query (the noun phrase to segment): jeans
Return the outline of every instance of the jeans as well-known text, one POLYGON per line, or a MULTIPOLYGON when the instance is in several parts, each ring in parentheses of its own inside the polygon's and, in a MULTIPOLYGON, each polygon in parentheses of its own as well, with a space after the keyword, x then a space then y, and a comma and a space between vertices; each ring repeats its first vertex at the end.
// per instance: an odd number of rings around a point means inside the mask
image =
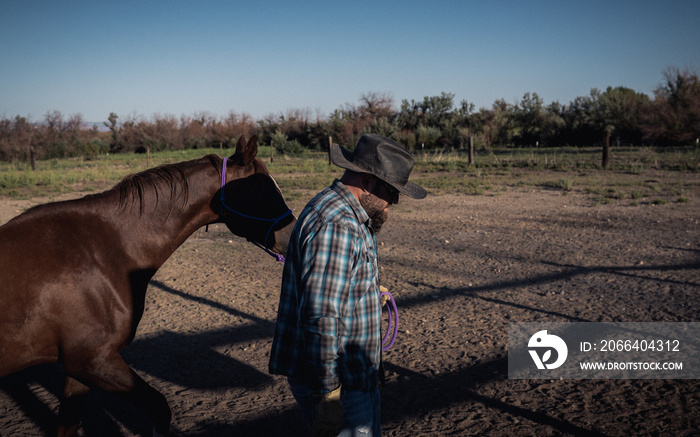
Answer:
MULTIPOLYGON (((381 437, 380 412, 380 395, 378 386, 371 391, 351 390, 341 389, 341 398, 343 406, 343 428, 338 437, 381 437)), ((289 383, 291 391, 301 409, 307 435, 310 431, 315 417, 315 411, 318 398, 313 397, 307 385, 301 380, 289 378, 289 383)))

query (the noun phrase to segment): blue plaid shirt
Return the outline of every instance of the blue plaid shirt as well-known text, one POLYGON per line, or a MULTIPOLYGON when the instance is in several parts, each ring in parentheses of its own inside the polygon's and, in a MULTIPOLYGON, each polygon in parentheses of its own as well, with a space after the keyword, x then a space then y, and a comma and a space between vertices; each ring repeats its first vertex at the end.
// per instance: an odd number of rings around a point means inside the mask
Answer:
POLYGON ((381 356, 381 311, 377 259, 376 239, 369 225, 369 217, 354 196, 340 181, 336 181, 310 201, 300 215, 290 238, 284 269, 276 328, 272 346, 269 367, 270 372, 304 380, 315 394, 324 394, 342 385, 345 389, 367 390, 376 386, 381 356))

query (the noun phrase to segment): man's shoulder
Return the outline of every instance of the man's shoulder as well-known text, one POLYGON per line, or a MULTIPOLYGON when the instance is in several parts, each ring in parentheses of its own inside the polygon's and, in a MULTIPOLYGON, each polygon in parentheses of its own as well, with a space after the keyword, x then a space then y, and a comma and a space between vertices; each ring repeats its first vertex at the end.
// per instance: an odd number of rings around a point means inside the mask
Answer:
POLYGON ((317 194, 306 206, 303 215, 313 219, 315 221, 323 223, 327 223, 331 222, 338 223, 348 222, 349 225, 357 226, 358 222, 355 212, 347 197, 353 195, 344 187, 337 182, 317 194))
POLYGON ((315 211, 317 215, 326 219, 331 220, 335 218, 340 218, 337 216, 353 215, 353 211, 351 207, 344 196, 339 193, 332 187, 328 187, 321 192, 310 201, 307 207, 315 211))

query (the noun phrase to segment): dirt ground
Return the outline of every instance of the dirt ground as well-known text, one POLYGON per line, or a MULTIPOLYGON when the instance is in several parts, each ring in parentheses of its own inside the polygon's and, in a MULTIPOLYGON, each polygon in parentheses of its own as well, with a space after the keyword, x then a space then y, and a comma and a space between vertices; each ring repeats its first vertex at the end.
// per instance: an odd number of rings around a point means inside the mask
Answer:
MULTIPOLYGON (((507 374, 508 322, 653 321, 700 322, 700 192, 690 192, 688 202, 593 205, 586 193, 518 187, 494 194, 470 196, 456 194, 432 196, 420 201, 404 199, 392 210, 390 220, 378 236, 382 281, 395 295, 400 314, 400 331, 395 346, 384 355, 388 379, 382 391, 384 436, 700 436, 700 382, 696 380, 510 380, 507 374)), ((283 378, 268 375, 267 366, 277 306, 282 264, 218 226, 196 232, 157 273, 147 294, 146 311, 135 340, 122 354, 134 369, 167 397, 173 411, 173 433, 178 436, 296 436, 300 417, 283 378)), ((50 435, 55 429, 61 382, 61 365, 42 365, 0 379, 0 436, 50 435)), ((151 426, 144 414, 106 393, 93 390, 80 436, 150 436, 151 426)), ((0 200, 0 224, 38 201, 0 200)), ((298 212, 309 197, 291 205, 298 212)))

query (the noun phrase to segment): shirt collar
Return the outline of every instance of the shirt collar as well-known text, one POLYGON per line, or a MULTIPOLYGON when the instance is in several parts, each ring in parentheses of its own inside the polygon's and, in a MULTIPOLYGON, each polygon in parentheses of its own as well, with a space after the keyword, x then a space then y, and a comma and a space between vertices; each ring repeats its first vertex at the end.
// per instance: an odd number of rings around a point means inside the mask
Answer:
POLYGON ((339 179, 335 179, 333 183, 330 188, 336 192, 351 208, 357 217, 359 223, 362 223, 369 226, 369 217, 365 210, 360 204, 358 200, 339 179))

